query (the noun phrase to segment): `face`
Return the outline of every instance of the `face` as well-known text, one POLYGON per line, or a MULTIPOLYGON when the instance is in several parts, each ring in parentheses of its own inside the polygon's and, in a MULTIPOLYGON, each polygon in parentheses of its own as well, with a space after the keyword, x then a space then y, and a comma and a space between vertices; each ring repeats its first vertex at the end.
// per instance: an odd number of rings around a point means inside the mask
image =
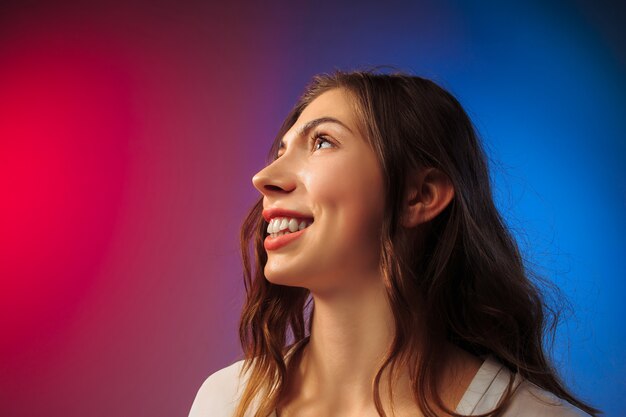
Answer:
MULTIPOLYGON (((379 240, 384 208, 383 177, 376 155, 360 132, 349 93, 342 89, 333 89, 320 95, 306 107, 294 125, 283 137, 283 145, 278 153, 278 158, 253 177, 253 184, 263 195, 264 214, 276 208, 290 210, 299 214, 304 218, 312 218, 313 222, 303 230, 284 237, 275 238, 268 236, 265 241, 268 258, 264 271, 267 279, 276 284, 304 287, 316 293, 351 288, 363 284, 363 280, 380 280, 378 265, 380 249, 379 240), (310 129, 302 130, 308 125, 310 129)), ((299 217, 292 212, 293 216, 277 215, 280 217, 299 217)))

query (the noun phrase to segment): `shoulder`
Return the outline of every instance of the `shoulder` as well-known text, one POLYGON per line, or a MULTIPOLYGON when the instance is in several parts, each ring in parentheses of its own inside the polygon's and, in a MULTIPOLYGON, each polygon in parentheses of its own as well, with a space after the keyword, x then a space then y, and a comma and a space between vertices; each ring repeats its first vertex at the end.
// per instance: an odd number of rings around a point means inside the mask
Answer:
POLYGON ((589 415, 568 402, 524 379, 520 379, 520 382, 512 398, 511 404, 503 415, 503 417, 570 417, 590 417, 589 415))
POLYGON ((589 415, 573 405, 524 378, 519 374, 514 374, 500 362, 492 356, 488 356, 470 384, 457 409, 460 414, 467 415, 479 415, 492 412, 502 400, 508 390, 509 384, 513 381, 513 392, 508 404, 501 415, 503 417, 590 417, 589 415))
POLYGON ((203 383, 198 390, 188 417, 230 417, 234 411, 245 383, 240 376, 240 374, 244 361, 240 360, 211 374, 203 383))
MULTIPOLYGON (((248 382, 249 374, 241 374, 245 360, 240 360, 211 374, 202 384, 197 393, 189 413, 189 417, 231 417, 245 389, 248 382)), ((248 416, 253 413, 257 406, 262 394, 257 393, 253 399, 249 408, 244 415, 248 416)), ((286 350, 285 359, 287 360, 297 347, 308 341, 308 337, 295 343, 286 350)), ((254 366, 255 359, 251 362, 254 366)))

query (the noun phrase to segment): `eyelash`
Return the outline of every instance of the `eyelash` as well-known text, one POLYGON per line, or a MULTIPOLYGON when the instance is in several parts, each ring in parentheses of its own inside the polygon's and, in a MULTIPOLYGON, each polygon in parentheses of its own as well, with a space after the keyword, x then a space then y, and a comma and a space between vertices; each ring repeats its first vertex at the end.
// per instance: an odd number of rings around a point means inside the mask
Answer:
MULTIPOLYGON (((329 143, 330 144, 331 144, 333 148, 335 146, 333 142, 328 139, 327 136, 322 133, 317 132, 319 133, 316 133, 312 136, 310 138, 311 147, 318 143, 318 140, 329 143)), ((274 159, 274 160, 278 159, 281 155, 276 155, 274 159)), ((324 149, 322 148, 317 148, 319 149, 315 149, 315 150, 324 149)))
MULTIPOLYGON (((334 144, 329 140, 327 138, 324 134, 320 133, 316 133, 311 137, 311 141, 313 144, 314 147, 318 142, 318 139, 324 142, 326 142, 330 144, 334 147, 334 144)), ((322 149, 324 148, 318 148, 314 150, 322 149)))

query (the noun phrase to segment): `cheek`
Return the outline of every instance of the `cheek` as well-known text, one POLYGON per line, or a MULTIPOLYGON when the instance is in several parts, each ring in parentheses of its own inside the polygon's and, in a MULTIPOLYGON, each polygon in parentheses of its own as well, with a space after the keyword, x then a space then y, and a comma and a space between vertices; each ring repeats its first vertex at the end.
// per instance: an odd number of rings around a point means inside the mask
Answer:
POLYGON ((373 184, 369 183, 351 182, 346 191, 350 193, 350 197, 346 199, 345 204, 338 208, 338 218, 344 225, 344 231, 353 237, 355 246, 370 246, 374 243, 378 243, 380 229, 382 222, 382 208, 383 198, 373 184))
POLYGON ((325 226, 329 228, 328 233, 333 235, 333 240, 344 246, 344 250, 370 250, 373 244, 378 244, 379 234, 384 208, 384 198, 382 186, 382 180, 376 166, 372 167, 367 164, 349 163, 338 164, 335 168, 326 170, 318 178, 313 199, 318 204, 325 221, 325 226), (367 165, 370 169, 364 169, 367 165))

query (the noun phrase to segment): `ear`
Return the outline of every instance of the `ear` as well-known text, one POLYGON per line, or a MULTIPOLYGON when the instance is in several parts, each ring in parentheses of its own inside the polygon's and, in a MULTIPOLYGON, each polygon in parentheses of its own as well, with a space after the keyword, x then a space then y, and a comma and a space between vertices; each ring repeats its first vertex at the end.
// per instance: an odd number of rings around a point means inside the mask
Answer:
POLYGON ((407 182, 407 188, 406 199, 404 202, 404 213, 402 221, 402 226, 411 228, 434 219, 450 202, 454 195, 454 188, 448 176, 436 168, 429 167, 423 169, 410 177, 407 182))

